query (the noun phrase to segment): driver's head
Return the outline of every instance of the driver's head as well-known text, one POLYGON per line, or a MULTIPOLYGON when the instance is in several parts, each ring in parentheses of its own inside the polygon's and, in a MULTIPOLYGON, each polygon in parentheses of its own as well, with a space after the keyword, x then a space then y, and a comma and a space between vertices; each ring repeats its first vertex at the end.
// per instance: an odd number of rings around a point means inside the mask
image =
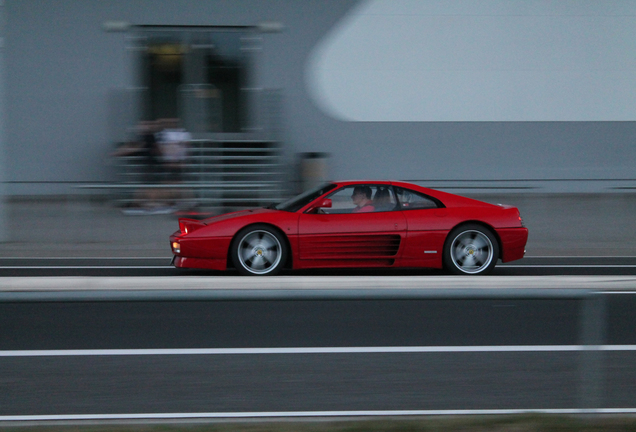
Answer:
POLYGON ((354 189, 352 196, 353 197, 357 195, 362 196, 367 199, 371 199, 372 192, 370 187, 366 186, 356 186, 354 189))

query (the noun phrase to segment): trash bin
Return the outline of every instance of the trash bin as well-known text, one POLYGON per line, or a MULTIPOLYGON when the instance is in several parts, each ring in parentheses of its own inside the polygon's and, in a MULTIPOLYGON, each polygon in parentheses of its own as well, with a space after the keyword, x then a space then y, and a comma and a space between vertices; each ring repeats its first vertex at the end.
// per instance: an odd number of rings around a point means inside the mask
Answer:
POLYGON ((325 182, 329 180, 328 171, 328 162, 329 154, 320 152, 308 152, 300 154, 300 182, 302 191, 304 191, 325 182))

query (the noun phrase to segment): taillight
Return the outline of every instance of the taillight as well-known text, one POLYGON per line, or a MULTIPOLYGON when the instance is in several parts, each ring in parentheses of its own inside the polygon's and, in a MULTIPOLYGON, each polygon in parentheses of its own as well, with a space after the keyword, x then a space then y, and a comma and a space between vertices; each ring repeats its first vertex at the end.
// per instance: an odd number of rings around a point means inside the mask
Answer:
POLYGON ((521 227, 525 227, 522 216, 519 213, 519 220, 521 227))

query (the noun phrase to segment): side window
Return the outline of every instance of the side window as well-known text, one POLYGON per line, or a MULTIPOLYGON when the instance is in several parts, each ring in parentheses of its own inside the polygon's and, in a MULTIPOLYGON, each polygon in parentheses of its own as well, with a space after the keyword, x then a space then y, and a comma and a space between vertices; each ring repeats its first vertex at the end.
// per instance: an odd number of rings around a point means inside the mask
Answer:
POLYGON ((391 211, 397 209, 397 201, 394 193, 392 187, 385 185, 363 185, 348 186, 340 189, 327 196, 332 202, 332 208, 321 209, 323 213, 331 214, 352 213, 362 213, 391 211))
POLYGON ((353 204, 352 197, 354 186, 342 188, 336 191, 332 194, 327 197, 332 200, 332 207, 324 210, 325 213, 334 214, 347 213, 351 213, 356 206, 353 204))
POLYGON ((401 188, 396 188, 397 197, 402 210, 419 209, 425 209, 438 208, 437 204, 434 200, 427 196, 418 192, 407 189, 401 188))
POLYGON ((388 186, 378 186, 375 191, 373 198, 373 204, 376 212, 390 211, 397 210, 397 201, 392 187, 388 186))

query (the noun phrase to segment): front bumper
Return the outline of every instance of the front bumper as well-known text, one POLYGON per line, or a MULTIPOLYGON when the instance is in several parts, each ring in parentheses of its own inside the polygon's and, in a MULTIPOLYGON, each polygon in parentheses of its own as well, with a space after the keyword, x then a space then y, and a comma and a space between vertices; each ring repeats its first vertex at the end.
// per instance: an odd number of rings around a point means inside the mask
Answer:
POLYGON ((227 269, 227 261, 224 259, 213 259, 193 258, 183 257, 175 255, 173 259, 171 264, 178 268, 187 268, 200 269, 217 270, 222 271, 227 269))

